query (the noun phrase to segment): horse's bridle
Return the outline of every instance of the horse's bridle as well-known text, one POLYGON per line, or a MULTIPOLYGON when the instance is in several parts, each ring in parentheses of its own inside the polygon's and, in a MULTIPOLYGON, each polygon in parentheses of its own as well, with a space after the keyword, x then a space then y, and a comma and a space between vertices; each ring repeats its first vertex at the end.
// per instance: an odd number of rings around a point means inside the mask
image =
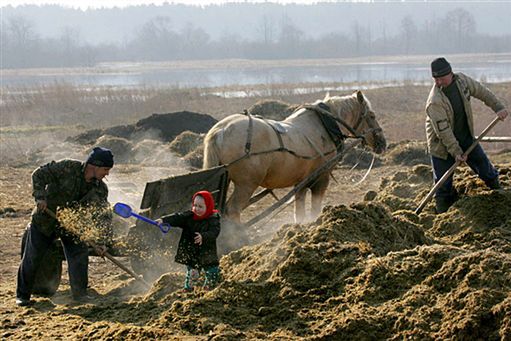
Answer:
MULTIPOLYGON (((357 121, 354 125, 353 127, 353 131, 355 131, 354 137, 357 138, 362 138, 366 139, 363 137, 369 133, 373 133, 382 132, 382 128, 381 127, 375 128, 370 128, 360 134, 360 135, 356 134, 357 129, 359 128, 363 121, 363 120, 367 120, 367 117, 369 113, 368 108, 366 104, 363 105, 364 109, 363 112, 361 112, 357 121)), ((338 116, 340 116, 340 112, 339 111, 338 116)))

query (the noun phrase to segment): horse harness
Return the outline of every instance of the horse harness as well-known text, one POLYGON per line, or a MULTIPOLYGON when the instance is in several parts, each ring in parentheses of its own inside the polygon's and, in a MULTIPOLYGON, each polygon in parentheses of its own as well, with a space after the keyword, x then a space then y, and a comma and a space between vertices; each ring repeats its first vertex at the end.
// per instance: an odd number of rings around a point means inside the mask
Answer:
POLYGON ((282 132, 277 129, 275 125, 271 124, 268 120, 261 116, 255 116, 262 120, 272 128, 276 135, 278 139, 279 143, 279 147, 275 149, 255 153, 251 153, 251 145, 253 126, 253 116, 245 110, 243 114, 247 116, 249 121, 247 131, 247 141, 245 145, 245 155, 242 157, 232 162, 233 163, 250 156, 265 154, 273 152, 287 152, 297 157, 307 159, 314 159, 315 157, 306 156, 300 155, 293 151, 285 147, 281 136, 282 132))
MULTIPOLYGON (((316 113, 336 148, 337 153, 342 152, 345 138, 355 138, 365 140, 364 136, 357 134, 356 130, 360 125, 367 114, 367 107, 359 117, 355 125, 352 128, 347 122, 340 118, 336 117, 332 114, 329 106, 323 102, 321 102, 316 105, 308 104, 300 106, 295 110, 295 112, 302 109, 310 110, 316 113), (344 126, 352 135, 346 135, 342 133, 337 122, 344 126)), ((251 146, 253 127, 253 116, 246 110, 242 113, 248 117, 247 140, 245 146, 245 155, 231 162, 230 165, 250 156, 260 155, 275 152, 287 152, 299 158, 312 160, 318 157, 316 156, 311 156, 299 155, 296 152, 285 147, 281 135, 282 133, 272 124, 268 120, 261 116, 255 116, 262 120, 270 126, 274 130, 279 142, 279 147, 275 149, 253 153, 251 153, 251 146)), ((376 131, 378 129, 371 129, 376 131)))
POLYGON ((329 121, 336 121, 346 128, 352 135, 346 135, 342 134, 336 123, 335 125, 340 134, 345 138, 353 138, 365 140, 364 135, 370 132, 376 132, 383 130, 380 128, 372 128, 368 130, 363 132, 363 135, 358 134, 356 131, 359 127, 368 114, 367 106, 364 106, 364 110, 359 116, 356 122, 353 127, 349 125, 346 121, 341 118, 337 117, 332 114, 329 106, 323 102, 321 102, 316 105, 306 105, 300 106, 297 110, 301 108, 305 108, 317 112, 322 117, 328 117, 329 121))

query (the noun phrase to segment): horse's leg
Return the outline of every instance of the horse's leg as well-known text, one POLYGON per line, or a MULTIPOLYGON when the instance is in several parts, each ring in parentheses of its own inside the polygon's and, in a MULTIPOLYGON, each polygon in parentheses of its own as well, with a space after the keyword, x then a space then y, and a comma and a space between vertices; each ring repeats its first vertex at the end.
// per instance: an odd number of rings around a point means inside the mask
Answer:
POLYGON ((304 188, 296 193, 295 196, 295 221, 296 223, 300 223, 304 221, 305 217, 305 201, 306 195, 308 188, 304 188))
POLYGON ((239 186, 234 182, 234 189, 232 194, 228 200, 226 206, 226 213, 227 217, 237 223, 241 223, 241 211, 247 206, 250 199, 253 193, 254 193, 258 186, 257 184, 244 184, 243 186, 239 186))
POLYGON ((329 171, 320 176, 311 188, 311 218, 316 219, 321 212, 322 208, 322 201, 327 189, 329 182, 329 171))

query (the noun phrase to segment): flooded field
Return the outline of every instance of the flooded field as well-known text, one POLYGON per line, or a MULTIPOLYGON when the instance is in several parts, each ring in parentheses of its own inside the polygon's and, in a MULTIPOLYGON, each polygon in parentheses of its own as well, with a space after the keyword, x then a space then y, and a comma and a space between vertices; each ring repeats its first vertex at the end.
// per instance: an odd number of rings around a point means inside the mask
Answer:
MULTIPOLYGON (((379 84, 430 83, 429 62, 437 56, 376 56, 356 58, 310 60, 228 60, 180 61, 153 63, 102 63, 93 68, 41 69, 19 70, 4 70, 2 86, 11 87, 28 87, 64 83, 84 87, 155 87, 198 88, 238 85, 308 83, 350 83, 359 84, 374 83, 379 84)), ((489 83, 511 81, 511 53, 502 54, 447 55, 456 71, 465 72, 478 79, 489 83)))

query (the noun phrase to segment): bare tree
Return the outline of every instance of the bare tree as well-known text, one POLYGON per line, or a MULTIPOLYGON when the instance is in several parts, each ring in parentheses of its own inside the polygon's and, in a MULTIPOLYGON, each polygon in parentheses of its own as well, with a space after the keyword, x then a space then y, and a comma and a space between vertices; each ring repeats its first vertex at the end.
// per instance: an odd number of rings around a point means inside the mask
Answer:
POLYGON ((359 21, 355 21, 351 26, 351 30, 355 44, 355 55, 359 56, 360 55, 365 55, 370 53, 371 45, 371 30, 370 26, 364 27, 357 22, 359 21))
POLYGON ((79 29, 68 26, 62 28, 60 40, 62 51, 62 65, 66 66, 70 66, 75 65, 79 62, 80 58, 79 54, 80 44, 80 34, 79 29))
POLYGON ((150 20, 143 25, 135 39, 131 43, 129 46, 131 51, 135 54, 135 58, 139 58, 153 60, 159 60, 174 57, 177 55, 180 48, 180 41, 175 32, 172 31, 172 23, 170 18, 163 16, 159 16, 150 20))
POLYGON ((267 46, 272 44, 274 42, 275 28, 275 24, 274 20, 270 17, 266 15, 264 15, 261 19, 261 21, 259 26, 257 30, 258 34, 262 37, 263 44, 267 46))
POLYGON ((239 34, 235 33, 225 30, 222 34, 217 44, 218 48, 215 48, 213 52, 215 58, 233 58, 233 57, 237 58, 242 57, 241 47, 243 43, 243 41, 239 34))
POLYGON ((184 27, 181 32, 181 39, 185 56, 195 58, 204 58, 205 53, 204 52, 207 48, 209 43, 210 37, 202 28, 195 27, 192 23, 188 22, 184 27))
POLYGON ((355 50, 355 55, 357 56, 361 54, 362 38, 362 30, 357 20, 352 25, 352 32, 355 43, 356 51, 355 50))
POLYGON ((413 43, 416 40, 417 36, 417 28, 411 16, 407 14, 401 21, 401 34, 403 38, 404 41, 405 53, 407 55, 409 54, 413 43))
POLYGON ((451 26, 454 32, 455 36, 456 47, 460 51, 468 52, 471 46, 470 42, 475 34, 476 30, 476 23, 474 18, 471 13, 462 8, 457 8, 451 11, 446 14, 446 20, 451 26))
POLYGON ((295 26, 289 17, 285 16, 282 19, 281 30, 279 38, 279 44, 283 49, 283 57, 295 57, 296 53, 300 48, 302 40, 303 32, 295 26))
POLYGON ((37 56, 36 49, 37 51, 37 45, 39 38, 35 32, 33 23, 22 16, 9 18, 8 31, 11 37, 8 41, 10 50, 11 61, 14 65, 12 66, 20 67, 29 66, 37 56))

